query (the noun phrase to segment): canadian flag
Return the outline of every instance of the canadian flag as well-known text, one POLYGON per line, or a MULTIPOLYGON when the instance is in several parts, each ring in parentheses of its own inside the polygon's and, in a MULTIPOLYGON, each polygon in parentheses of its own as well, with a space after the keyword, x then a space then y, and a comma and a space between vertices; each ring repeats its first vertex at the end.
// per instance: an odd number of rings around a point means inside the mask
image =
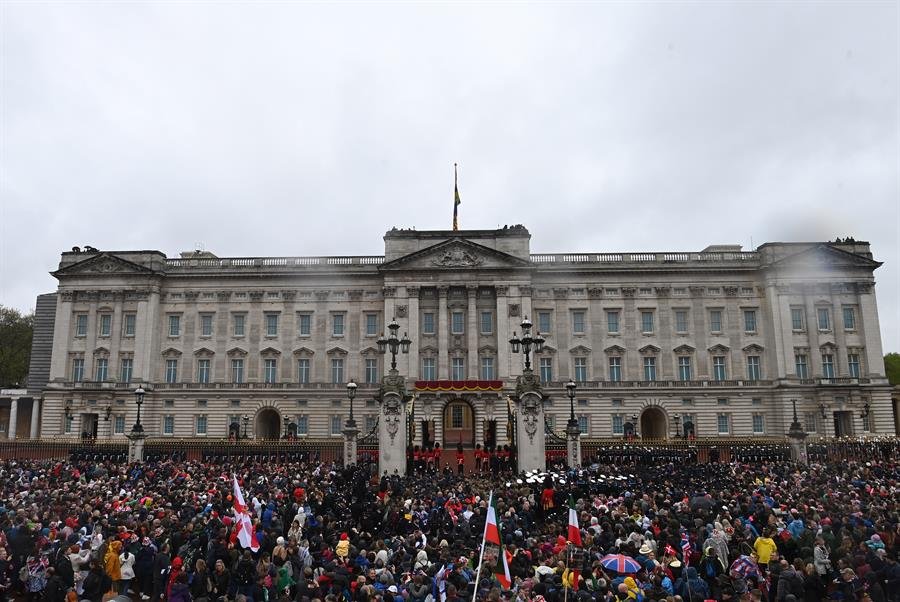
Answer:
POLYGON ((235 526, 231 538, 232 542, 236 540, 245 548, 250 548, 253 552, 257 552, 260 547, 253 529, 248 509, 246 505, 238 482, 235 475, 233 475, 233 486, 234 490, 233 499, 233 510, 235 517, 235 526))

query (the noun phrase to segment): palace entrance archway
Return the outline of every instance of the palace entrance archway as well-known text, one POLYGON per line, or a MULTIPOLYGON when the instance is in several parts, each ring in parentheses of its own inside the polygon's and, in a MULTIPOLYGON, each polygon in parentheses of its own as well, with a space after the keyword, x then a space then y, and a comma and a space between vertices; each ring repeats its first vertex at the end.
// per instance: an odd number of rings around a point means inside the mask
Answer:
POLYGON ((255 434, 257 439, 275 440, 280 438, 281 432, 281 422, 279 414, 276 410, 270 408, 266 408, 259 411, 256 418, 255 425, 255 434))
POLYGON ((668 432, 666 414, 659 408, 651 407, 644 410, 640 418, 640 435, 642 439, 666 439, 668 432))
POLYGON ((475 441, 475 429, 474 410, 468 402, 461 399, 448 402, 443 411, 443 445, 445 449, 456 447, 461 442, 463 446, 474 447, 475 441))

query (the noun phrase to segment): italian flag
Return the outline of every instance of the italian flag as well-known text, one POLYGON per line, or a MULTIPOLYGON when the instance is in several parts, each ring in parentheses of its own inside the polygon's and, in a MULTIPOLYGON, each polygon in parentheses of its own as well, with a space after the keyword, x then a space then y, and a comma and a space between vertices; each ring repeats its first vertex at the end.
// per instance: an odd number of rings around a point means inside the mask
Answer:
POLYGON ((511 587, 511 578, 507 559, 505 549, 502 543, 500 528, 496 506, 496 502, 493 498, 493 492, 491 492, 488 505, 483 542, 483 546, 489 543, 498 546, 499 550, 498 555, 497 562, 495 566, 495 576, 497 580, 503 588, 508 589, 511 587))
MULTIPOLYGON (((581 547, 583 545, 578 522, 578 517, 573 497, 570 496, 569 503, 568 526, 567 538, 569 543, 575 546, 581 547)), ((572 588, 578 590, 578 580, 580 572, 580 567, 570 567, 572 579, 572 588)))

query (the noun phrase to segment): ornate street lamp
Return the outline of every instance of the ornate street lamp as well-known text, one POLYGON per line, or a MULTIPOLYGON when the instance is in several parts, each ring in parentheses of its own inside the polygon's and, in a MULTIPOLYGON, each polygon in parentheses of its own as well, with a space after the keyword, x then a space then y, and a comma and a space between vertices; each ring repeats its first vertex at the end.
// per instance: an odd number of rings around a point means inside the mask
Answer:
POLYGON ((411 341, 405 332, 401 340, 397 335, 400 327, 394 318, 388 326, 390 334, 386 339, 383 334, 377 341, 379 353, 385 354, 389 348, 392 357, 391 364, 391 371, 396 371, 396 358, 398 350, 404 354, 409 354, 411 341))
POLYGON ((681 438, 682 434, 680 425, 681 423, 681 415, 677 413, 673 414, 673 419, 675 427, 676 439, 681 438))
POLYGON ((143 427, 141 423, 141 407, 143 403, 143 399, 145 394, 145 390, 141 387, 138 387, 134 392, 136 398, 137 410, 137 414, 136 421, 132 428, 132 431, 137 432, 143 432, 143 427))
POLYGON ((250 417, 246 414, 245 413, 242 417, 243 427, 243 438, 246 439, 248 438, 248 425, 250 417))
POLYGON ((565 385, 566 390, 570 401, 570 418, 568 422, 568 427, 578 429, 578 422, 575 416, 574 409, 574 401, 576 394, 577 385, 573 380, 569 380, 565 385))
POLYGON ((354 419, 353 405, 353 401, 357 391, 358 386, 352 379, 347 385, 347 391, 348 397, 350 401, 350 409, 349 418, 347 421, 346 425, 348 429, 352 428, 356 428, 356 423, 354 419))
POLYGON ((520 325, 522 330, 522 339, 518 338, 515 330, 513 336, 509 341, 513 353, 520 353, 520 347, 524 357, 524 369, 527 373, 531 371, 531 365, 530 356, 533 346, 535 355, 541 352, 545 341, 538 331, 532 336, 531 331, 532 327, 532 323, 526 316, 520 325))

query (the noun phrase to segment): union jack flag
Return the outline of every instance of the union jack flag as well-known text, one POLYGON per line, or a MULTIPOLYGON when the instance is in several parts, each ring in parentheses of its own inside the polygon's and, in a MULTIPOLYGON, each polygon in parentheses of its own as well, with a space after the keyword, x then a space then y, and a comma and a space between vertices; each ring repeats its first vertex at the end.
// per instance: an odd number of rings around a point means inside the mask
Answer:
POLYGON ((689 537, 686 531, 682 531, 681 536, 681 540, 682 556, 685 567, 689 566, 691 545, 690 542, 689 537))

